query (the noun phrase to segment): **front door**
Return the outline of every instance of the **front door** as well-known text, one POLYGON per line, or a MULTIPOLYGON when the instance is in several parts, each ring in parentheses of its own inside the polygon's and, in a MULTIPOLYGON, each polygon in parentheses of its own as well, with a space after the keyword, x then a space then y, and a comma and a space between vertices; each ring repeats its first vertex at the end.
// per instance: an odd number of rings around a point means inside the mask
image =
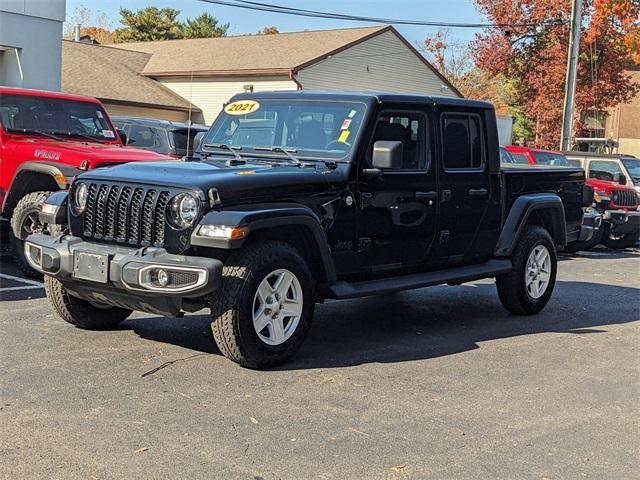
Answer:
POLYGON ((370 168, 371 154, 374 142, 380 140, 403 142, 403 167, 396 170, 385 170, 378 176, 368 178, 363 175, 361 167, 358 185, 358 257, 362 270, 387 271, 424 263, 429 257, 437 226, 438 202, 436 170, 432 160, 434 155, 429 110, 400 109, 396 110, 385 110, 379 113, 373 135, 370 140, 364 161, 364 169, 370 168))

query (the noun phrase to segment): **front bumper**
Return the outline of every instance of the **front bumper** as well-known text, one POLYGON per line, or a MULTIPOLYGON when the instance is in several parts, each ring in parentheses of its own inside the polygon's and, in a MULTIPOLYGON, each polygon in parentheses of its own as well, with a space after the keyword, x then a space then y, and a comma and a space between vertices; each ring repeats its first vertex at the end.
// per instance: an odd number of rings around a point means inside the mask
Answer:
POLYGON ((182 309, 182 303, 185 298, 202 297, 212 292, 220 285, 223 265, 220 260, 202 257, 169 254, 163 248, 132 248, 88 242, 73 236, 54 237, 35 233, 25 240, 25 254, 33 268, 62 282, 71 294, 89 301, 165 315, 177 315, 182 309), (162 277, 167 283, 158 281, 161 269, 164 273, 162 277))
POLYGON ((615 234, 623 234, 630 233, 640 228, 640 211, 635 210, 633 211, 627 211, 622 209, 620 210, 608 210, 603 213, 603 221, 609 223, 610 225, 611 232, 615 234))

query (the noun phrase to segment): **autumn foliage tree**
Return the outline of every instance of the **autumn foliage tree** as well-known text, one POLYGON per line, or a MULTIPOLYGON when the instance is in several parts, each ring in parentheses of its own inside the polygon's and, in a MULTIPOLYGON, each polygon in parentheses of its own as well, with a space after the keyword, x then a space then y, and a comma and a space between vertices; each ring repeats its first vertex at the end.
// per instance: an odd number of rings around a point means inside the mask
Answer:
MULTIPOLYGON (((519 107, 530 124, 534 135, 531 140, 539 147, 557 148, 559 143, 565 82, 571 0, 475 0, 478 7, 493 23, 512 26, 487 31, 478 35, 471 47, 477 67, 492 77, 502 76, 509 81, 512 89, 514 106, 519 107)), ((640 0, 584 0, 583 24, 580 51, 576 97, 576 131, 580 131, 584 112, 602 111, 619 103, 629 101, 640 89, 625 72, 631 63, 640 61, 638 30, 639 24, 640 0)))

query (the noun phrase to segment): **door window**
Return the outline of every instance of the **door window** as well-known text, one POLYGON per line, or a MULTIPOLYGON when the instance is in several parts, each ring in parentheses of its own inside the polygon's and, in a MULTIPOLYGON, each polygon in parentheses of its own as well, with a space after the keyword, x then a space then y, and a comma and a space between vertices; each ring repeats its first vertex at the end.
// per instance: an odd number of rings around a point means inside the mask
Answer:
POLYGON ((398 141, 403 143, 403 162, 401 170, 417 170, 428 171, 430 167, 430 152, 428 138, 427 118, 425 114, 421 112, 383 112, 378 118, 369 153, 369 159, 370 161, 373 144, 377 141, 398 141))
POLYGON ((484 135, 481 120, 479 116, 475 114, 446 113, 442 115, 443 155, 443 163, 446 171, 467 170, 482 170, 484 166, 484 135))
POLYGON ((622 175, 622 171, 620 167, 617 162, 607 161, 592 161, 589 166, 589 178, 592 178, 605 181, 615 181, 616 174, 622 175))

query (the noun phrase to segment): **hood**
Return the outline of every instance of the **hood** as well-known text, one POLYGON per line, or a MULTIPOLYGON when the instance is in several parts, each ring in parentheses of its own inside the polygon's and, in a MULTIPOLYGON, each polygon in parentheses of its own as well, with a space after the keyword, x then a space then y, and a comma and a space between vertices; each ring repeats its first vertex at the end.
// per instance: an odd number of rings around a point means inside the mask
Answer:
POLYGON ((16 148, 26 154, 33 150, 31 157, 37 159, 62 161, 76 159, 85 159, 90 161, 89 169, 98 166, 102 163, 119 163, 135 161, 152 161, 165 160, 171 157, 146 150, 123 146, 118 143, 110 143, 102 144, 97 142, 68 140, 58 141, 29 138, 16 142, 16 148))
POLYGON ((585 181, 586 184, 591 186, 595 189, 607 192, 614 190, 635 191, 635 187, 628 185, 622 185, 615 182, 597 179, 593 178, 590 178, 585 181))
POLYGON ((300 167, 284 163, 275 165, 259 163, 228 167, 224 163, 204 162, 174 162, 156 162, 130 163, 103 170, 94 170, 81 175, 77 181, 84 179, 132 183, 201 190, 204 194, 211 188, 217 188, 224 206, 233 203, 243 203, 249 200, 283 198, 301 193, 307 195, 327 190, 329 184, 346 177, 348 165, 343 163, 336 169, 329 169, 321 162, 308 167, 300 167))

